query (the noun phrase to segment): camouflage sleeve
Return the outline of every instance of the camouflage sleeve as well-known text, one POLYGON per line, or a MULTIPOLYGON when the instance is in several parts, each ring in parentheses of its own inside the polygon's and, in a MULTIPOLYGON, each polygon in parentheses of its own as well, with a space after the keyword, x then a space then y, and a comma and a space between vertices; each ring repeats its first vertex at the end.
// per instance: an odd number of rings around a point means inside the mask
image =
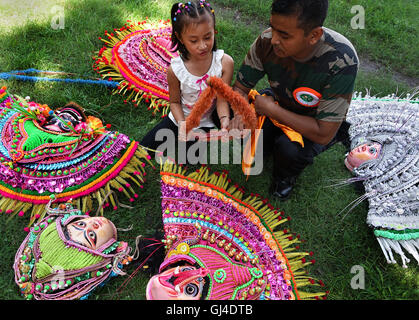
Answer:
POLYGON ((256 86, 257 82, 264 77, 265 73, 264 69, 261 55, 264 51, 262 38, 260 35, 253 43, 250 48, 239 70, 238 70, 236 78, 239 83, 248 88, 252 88, 256 86))
POLYGON ((322 93, 322 97, 319 105, 317 109, 316 119, 333 122, 340 122, 344 120, 348 111, 352 97, 358 66, 355 64, 346 67, 331 75, 322 93))

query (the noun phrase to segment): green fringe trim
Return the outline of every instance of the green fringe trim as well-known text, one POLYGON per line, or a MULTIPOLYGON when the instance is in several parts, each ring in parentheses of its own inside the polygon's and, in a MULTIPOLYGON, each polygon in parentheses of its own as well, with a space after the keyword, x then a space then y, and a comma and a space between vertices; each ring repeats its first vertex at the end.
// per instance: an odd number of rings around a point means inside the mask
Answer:
POLYGON ((390 239, 398 241, 402 240, 406 240, 419 239, 419 229, 394 230, 374 229, 374 233, 376 237, 381 237, 390 239))

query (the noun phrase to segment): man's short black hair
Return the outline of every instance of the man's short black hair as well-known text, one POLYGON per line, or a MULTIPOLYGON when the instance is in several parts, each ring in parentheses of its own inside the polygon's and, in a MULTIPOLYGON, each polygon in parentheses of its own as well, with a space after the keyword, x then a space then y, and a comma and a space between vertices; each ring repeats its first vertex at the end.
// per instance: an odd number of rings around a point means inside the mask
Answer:
POLYGON ((323 26, 324 20, 326 19, 328 8, 328 0, 273 0, 271 14, 290 15, 298 15, 299 27, 305 31, 305 34, 307 34, 316 27, 323 26))

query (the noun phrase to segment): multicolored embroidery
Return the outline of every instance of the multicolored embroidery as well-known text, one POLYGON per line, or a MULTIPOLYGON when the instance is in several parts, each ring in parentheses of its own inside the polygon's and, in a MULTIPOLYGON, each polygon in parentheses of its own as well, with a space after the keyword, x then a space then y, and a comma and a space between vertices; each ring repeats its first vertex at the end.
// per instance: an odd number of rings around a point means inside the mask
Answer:
POLYGON ((161 112, 163 117, 169 113, 169 97, 166 73, 172 58, 178 55, 171 47, 171 26, 168 25, 170 21, 161 21, 158 23, 150 23, 146 20, 135 24, 128 20, 124 27, 119 29, 115 29, 111 32, 105 31, 105 37, 101 39, 105 44, 94 58, 95 62, 93 68, 103 77, 101 78, 119 82, 119 86, 112 92, 115 93, 126 95, 124 102, 132 102, 134 106, 138 106, 139 102, 144 101, 149 105, 148 110, 153 109, 153 114, 161 112))
MULTIPOLYGON (((172 265, 182 265, 182 261, 203 270, 175 271, 171 279, 200 277, 206 282, 205 296, 200 298, 212 300, 229 299, 283 299, 288 300, 318 298, 326 294, 315 292, 310 293, 301 291, 301 286, 323 283, 305 275, 304 267, 312 263, 305 258, 313 253, 295 252, 291 247, 300 241, 289 235, 286 229, 281 230, 276 228, 287 221, 283 216, 283 212, 277 210, 268 203, 252 194, 245 198, 241 189, 235 186, 230 186, 226 173, 209 173, 208 168, 204 167, 190 174, 186 174, 185 169, 166 162, 161 173, 162 207, 165 239, 166 256, 159 270, 167 277, 166 271, 171 272, 172 265), (178 250, 188 242, 187 250, 178 250)), ((158 295, 149 284, 148 289, 148 299, 158 295)), ((149 283, 158 283, 155 275, 149 283)), ((183 288, 177 288, 180 296, 183 288)), ((181 285, 185 287, 184 279, 181 285)))
MULTIPOLYGON (((11 216, 15 215, 24 216, 26 212, 31 211, 29 226, 36 220, 42 219, 45 213, 45 205, 49 202, 51 195, 55 195, 58 202, 65 202, 71 199, 78 203, 84 213, 99 207, 102 214, 103 208, 111 204, 116 211, 118 199, 115 191, 123 192, 132 202, 138 196, 133 187, 135 185, 141 188, 144 181, 145 164, 150 158, 146 151, 135 141, 131 141, 127 136, 115 131, 109 131, 110 125, 104 126, 98 118, 88 116, 82 121, 77 120, 73 123, 63 118, 64 110, 54 112, 46 106, 8 94, 2 87, 0 103, 0 130, 1 134, 0 149, 0 211, 11 216), (59 128, 63 124, 68 131, 54 131, 53 127, 59 128), (97 205, 93 205, 93 199, 97 200, 97 205)), ((77 112, 66 107, 65 112, 77 112)))

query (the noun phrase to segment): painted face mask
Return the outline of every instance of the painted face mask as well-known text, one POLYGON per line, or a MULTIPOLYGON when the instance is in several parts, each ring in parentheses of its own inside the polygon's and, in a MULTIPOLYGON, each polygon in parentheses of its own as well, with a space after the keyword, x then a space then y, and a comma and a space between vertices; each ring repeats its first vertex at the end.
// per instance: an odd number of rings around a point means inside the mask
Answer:
POLYGON ((351 171, 355 168, 359 167, 366 162, 369 161, 377 160, 380 155, 381 148, 381 144, 377 143, 365 143, 353 149, 348 155, 345 160, 345 164, 347 168, 351 171))
POLYGON ((395 99, 393 95, 381 99, 367 96, 353 99, 346 120, 351 124, 348 132, 351 142, 351 151, 345 160, 345 166, 355 175, 347 182, 362 182, 365 193, 352 203, 359 204, 363 200, 368 200, 368 207, 367 224, 372 228, 380 246, 388 263, 396 263, 395 252, 401 260, 403 267, 407 267, 410 255, 419 263, 418 239, 419 219, 419 141, 418 100, 404 99, 395 99))
POLYGON ((49 121, 43 126, 46 129, 53 131, 66 133, 71 131, 71 127, 75 128, 82 123, 86 122, 86 117, 83 111, 79 106, 74 103, 71 103, 64 107, 65 108, 60 109, 55 112, 58 117, 50 117, 49 121))
POLYGON ((46 300, 61 300, 84 299, 88 297, 95 288, 103 284, 112 277, 126 274, 122 270, 123 264, 131 260, 129 244, 117 240, 117 230, 112 222, 102 217, 91 217, 84 215, 78 209, 74 209, 71 203, 60 204, 55 210, 47 206, 48 215, 38 223, 34 225, 16 253, 14 267, 16 284, 20 287, 21 295, 27 299, 46 300), (83 231, 78 230, 81 225, 85 227, 83 231))
POLYGON ((90 217, 83 219, 77 220, 67 225, 66 230, 68 235, 71 240, 91 249, 95 249, 99 248, 106 243, 115 237, 115 228, 113 224, 107 219, 103 217, 90 217))

